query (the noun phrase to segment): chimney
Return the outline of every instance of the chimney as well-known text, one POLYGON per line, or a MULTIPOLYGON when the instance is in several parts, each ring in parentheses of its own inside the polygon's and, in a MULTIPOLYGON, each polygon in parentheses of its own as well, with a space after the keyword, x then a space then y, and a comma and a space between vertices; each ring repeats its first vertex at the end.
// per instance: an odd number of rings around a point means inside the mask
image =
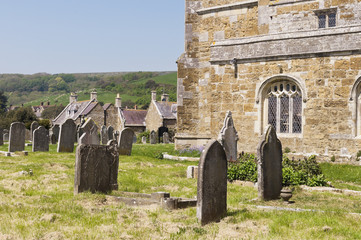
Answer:
POLYGON ((77 102, 77 97, 79 97, 75 94, 77 93, 71 93, 69 101, 70 103, 77 102))
POLYGON ((152 101, 156 101, 156 91, 152 91, 151 94, 151 99, 152 101))
POLYGON ((95 89, 90 93, 90 100, 91 100, 95 99, 97 102, 97 93, 95 89))
POLYGON ((170 95, 166 94, 163 93, 161 97, 161 101, 168 102, 169 100, 169 96, 170 95))
POLYGON ((118 92, 116 99, 115 97, 115 107, 117 107, 121 108, 123 106, 121 106, 122 104, 122 100, 118 92))

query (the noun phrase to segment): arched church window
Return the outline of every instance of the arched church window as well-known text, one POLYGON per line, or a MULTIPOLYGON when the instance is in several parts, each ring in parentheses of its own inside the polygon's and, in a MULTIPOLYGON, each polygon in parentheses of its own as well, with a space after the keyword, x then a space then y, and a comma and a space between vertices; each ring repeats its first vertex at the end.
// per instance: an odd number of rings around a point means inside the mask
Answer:
POLYGON ((302 94, 298 86, 292 82, 286 81, 282 81, 280 82, 276 82, 269 86, 266 97, 265 106, 267 113, 267 123, 271 125, 275 128, 278 133, 302 133, 302 94))

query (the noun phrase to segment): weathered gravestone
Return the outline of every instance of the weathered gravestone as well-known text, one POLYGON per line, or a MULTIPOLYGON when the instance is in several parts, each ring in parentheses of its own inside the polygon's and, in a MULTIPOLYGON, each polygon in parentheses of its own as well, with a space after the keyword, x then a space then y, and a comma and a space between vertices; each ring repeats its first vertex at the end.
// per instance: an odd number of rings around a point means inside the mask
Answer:
POLYGON ((40 126, 38 122, 37 121, 33 121, 31 124, 30 128, 31 140, 33 140, 33 132, 40 126))
POLYGON ((105 125, 104 124, 101 128, 101 133, 100 131, 101 137, 101 142, 103 145, 107 144, 108 140, 107 129, 105 125))
MULTIPOLYGON (((109 126, 107 130, 108 136, 108 141, 114 139, 114 128, 111 126, 109 126)), ((115 139, 117 139, 116 137, 115 139)))
POLYGON ((113 136, 113 140, 114 140, 118 141, 119 139, 119 135, 120 135, 119 131, 115 130, 117 131, 114 131, 113 136))
POLYGON ((33 141, 32 150, 33 152, 40 151, 49 151, 49 139, 47 130, 43 126, 39 126, 38 128, 34 130, 33 135, 33 141))
POLYGON ((83 132, 84 133, 80 136, 79 143, 80 144, 90 144, 99 145, 100 143, 98 131, 98 128, 94 121, 90 118, 80 127, 79 132, 83 132))
POLYGON ((218 141, 214 140, 208 144, 202 153, 198 167, 197 199, 197 217, 202 225, 212 222, 218 222, 226 215, 227 209, 227 160, 225 152, 221 144, 218 141))
POLYGON ((143 144, 146 144, 147 142, 147 140, 146 136, 142 136, 142 139, 141 140, 143 144))
POLYGON ((58 125, 54 125, 51 130, 54 135, 55 135, 56 139, 57 143, 58 142, 60 130, 60 126, 58 125))
POLYGON ((25 140, 28 141, 32 141, 32 137, 31 132, 30 130, 25 128, 25 140))
POLYGON ((1 127, 0 129, 0 146, 4 144, 3 134, 3 130, 1 127))
POLYGON ((10 141, 9 140, 9 133, 4 133, 3 137, 3 141, 6 142, 10 141))
POLYGON ((233 120, 232 117, 232 112, 228 111, 225 118, 223 127, 222 128, 219 135, 219 139, 225 150, 228 162, 229 161, 236 161, 237 159, 237 148, 238 134, 234 126, 233 120))
POLYGON ((258 167, 258 194, 260 199, 265 200, 271 200, 279 198, 282 187, 282 147, 281 143, 277 137, 275 130, 270 124, 264 133, 260 142, 257 149, 258 167))
POLYGON ((133 130, 129 128, 126 128, 121 131, 118 143, 119 147, 119 155, 131 155, 132 148, 134 135, 135 135, 133 130))
POLYGON ((76 152, 75 174, 74 185, 74 194, 77 194, 81 192, 88 191, 93 192, 91 193, 100 192, 107 193, 113 190, 118 190, 117 177, 118 173, 119 157, 117 143, 114 139, 108 142, 108 145, 86 145, 82 144, 77 147, 76 152))
POLYGON ((50 138, 51 145, 52 144, 56 144, 57 143, 57 139, 55 134, 53 133, 51 133, 50 138))
POLYGON ((23 151, 24 151, 25 145, 25 133, 26 129, 24 124, 19 122, 15 122, 11 124, 10 128, 10 132, 9 145, 8 152, 23 151))
POLYGON ((76 126, 73 120, 72 119, 68 119, 61 125, 60 129, 60 133, 58 143, 57 152, 73 152, 74 150, 74 136, 76 132, 76 126))
POLYGON ((157 142, 157 135, 155 131, 153 129, 150 134, 150 144, 156 144, 157 142))
POLYGON ((163 143, 165 144, 169 144, 169 133, 168 132, 164 132, 163 135, 163 143))

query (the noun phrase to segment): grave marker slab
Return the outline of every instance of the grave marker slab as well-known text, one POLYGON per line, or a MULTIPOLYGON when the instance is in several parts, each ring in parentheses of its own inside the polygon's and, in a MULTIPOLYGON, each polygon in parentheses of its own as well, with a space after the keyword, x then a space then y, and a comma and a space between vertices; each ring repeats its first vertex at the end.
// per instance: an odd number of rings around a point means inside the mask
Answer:
POLYGON ((76 125, 72 119, 68 119, 61 125, 60 130, 59 140, 58 143, 57 152, 73 152, 74 150, 74 136, 76 132, 76 125))
POLYGON ((270 125, 269 125, 266 130, 262 137, 257 149, 258 187, 258 194, 260 199, 265 200, 271 200, 279 198, 282 187, 282 146, 280 141, 277 137, 275 129, 270 125))
POLYGON ((3 137, 4 133, 3 135, 3 130, 4 129, 0 128, 0 146, 4 144, 4 139, 3 137))
POLYGON ((51 130, 54 135, 55 135, 56 141, 57 142, 58 142, 60 130, 60 126, 58 125, 54 125, 51 130))
POLYGON ((50 136, 50 140, 51 144, 56 144, 57 142, 56 136, 53 132, 50 136))
POLYGON ((147 142, 147 140, 146 136, 142 136, 142 139, 141 140, 143 144, 146 144, 147 142))
POLYGON ((229 161, 233 161, 237 160, 237 148, 238 134, 234 126, 233 118, 232 117, 232 112, 228 111, 225 118, 224 123, 219 135, 219 139, 223 146, 225 150, 228 162, 229 161))
POLYGON ((3 136, 3 140, 4 142, 8 142, 9 140, 9 133, 4 133, 3 136))
POLYGON ((80 144, 89 144, 100 145, 100 141, 98 132, 98 128, 94 121, 90 118, 80 127, 79 132, 79 133, 83 133, 82 135, 78 135, 81 137, 79 141, 80 144))
POLYGON ((47 130, 43 126, 39 126, 38 128, 34 130, 33 135, 33 141, 32 150, 33 152, 40 151, 49 151, 49 139, 47 130))
POLYGON ((77 194, 81 192, 88 191, 93 193, 98 192, 108 193, 113 190, 118 190, 117 178, 118 174, 119 156, 117 144, 115 140, 108 141, 108 145, 86 145, 82 144, 77 147, 76 152, 75 177, 74 184, 74 194, 77 194))
POLYGON ((212 222, 218 222, 226 215, 227 209, 227 160, 225 152, 221 144, 218 141, 214 140, 208 144, 203 152, 202 152, 198 168, 197 198, 197 217, 202 225, 212 222))
POLYGON ((164 132, 163 135, 163 143, 165 144, 169 144, 169 133, 168 132, 164 132))
POLYGON ((24 124, 19 122, 15 122, 11 124, 10 129, 9 145, 8 152, 23 151, 25 147, 25 133, 26 129, 24 124))
MULTIPOLYGON (((114 128, 111 126, 109 126, 107 130, 108 136, 108 141, 111 140, 113 140, 114 139, 114 128)), ((115 138, 115 140, 116 139, 118 138, 115 138)))
POLYGON ((157 135, 155 131, 153 129, 150 134, 150 144, 156 144, 157 142, 157 135))
POLYGON ((119 155, 131 155, 132 148, 134 135, 135 135, 133 130, 129 128, 126 128, 122 130, 119 137, 119 155))
POLYGON ((38 122, 37 121, 33 121, 31 124, 30 128, 31 140, 33 140, 33 132, 40 126, 38 122))
POLYGON ((107 129, 105 125, 104 124, 101 128, 101 143, 104 145, 106 145, 108 141, 108 138, 107 129))

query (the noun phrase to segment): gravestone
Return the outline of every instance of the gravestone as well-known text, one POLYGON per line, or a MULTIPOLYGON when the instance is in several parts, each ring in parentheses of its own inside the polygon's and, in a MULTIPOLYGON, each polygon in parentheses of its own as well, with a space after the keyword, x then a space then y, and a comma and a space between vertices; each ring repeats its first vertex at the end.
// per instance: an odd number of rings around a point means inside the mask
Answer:
POLYGON ((28 141, 32 141, 32 137, 31 132, 30 130, 25 128, 25 140, 28 141))
POLYGON ((168 132, 164 132, 163 135, 163 143, 165 144, 169 144, 169 133, 168 132))
POLYGON ((208 144, 202 153, 198 167, 197 199, 197 217, 202 225, 212 222, 218 222, 226 215, 227 209, 227 160, 225 152, 221 144, 218 141, 214 140, 208 144))
POLYGON ((275 129, 270 125, 269 125, 266 130, 262 137, 257 149, 258 188, 258 194, 260 199, 265 200, 271 200, 279 198, 282 187, 282 147, 281 143, 277 137, 275 129))
POLYGON ((153 129, 150 134, 150 144, 156 144, 157 142, 157 135, 155 131, 153 129))
POLYGON ((74 136, 76 133, 76 126, 73 120, 71 119, 67 119, 60 127, 60 133, 58 143, 57 152, 73 152, 74 150, 74 136))
POLYGON ((119 131, 114 131, 113 134, 113 140, 114 140, 118 141, 119 139, 119 135, 120 135, 119 131))
POLYGON ((79 144, 89 144, 100 145, 99 135, 98 132, 98 128, 94 121, 90 118, 80 127, 79 132, 79 133, 83 133, 82 135, 78 135, 81 137, 79 141, 79 144))
MULTIPOLYGON (((107 130, 108 136, 108 141, 114 139, 114 128, 111 126, 109 126, 107 130)), ((116 137, 115 139, 117 139, 116 137)))
POLYGON ((25 133, 26 129, 24 124, 19 122, 15 122, 11 124, 10 129, 9 145, 8 152, 23 151, 24 151, 25 145, 25 133))
POLYGON ((219 139, 225 150, 228 162, 229 161, 236 161, 237 159, 237 148, 238 134, 234 126, 233 118, 232 117, 232 112, 228 111, 225 118, 224 123, 219 135, 219 139))
POLYGON ((131 155, 132 148, 134 135, 135 135, 133 130, 129 128, 126 128, 121 131, 119 139, 119 155, 131 155))
POLYGON ((57 142, 56 136, 53 132, 52 134, 51 132, 50 139, 51 144, 56 144, 57 142))
POLYGON ((8 142, 9 140, 9 133, 4 133, 3 136, 3 140, 4 142, 8 142))
POLYGON ((100 132, 101 136, 101 142, 103 145, 107 144, 108 140, 107 129, 105 125, 104 124, 101 128, 101 134, 100 132))
POLYGON ((33 121, 31 124, 30 128, 31 140, 33 140, 33 132, 40 126, 38 122, 37 121, 33 121))
POLYGON ((4 129, 0 128, 0 146, 4 144, 3 134, 4 136, 3 131, 3 130, 4 129))
POLYGON ((51 130, 53 131, 51 132, 55 135, 56 141, 57 143, 59 138, 60 129, 59 125, 54 125, 51 130))
POLYGON ((142 139, 141 140, 143 144, 146 144, 147 142, 147 140, 146 136, 142 136, 142 139))
POLYGON ((49 139, 47 130, 43 126, 39 126, 38 128, 34 130, 33 135, 33 141, 32 150, 33 152, 40 151, 49 151, 49 139))
POLYGON ((108 193, 113 190, 118 190, 117 177, 118 173, 119 157, 117 143, 114 139, 108 142, 108 145, 86 145, 82 144, 77 147, 76 152, 75 174, 74 185, 74 194, 77 194, 81 192, 88 191, 93 193, 97 192, 108 193))

